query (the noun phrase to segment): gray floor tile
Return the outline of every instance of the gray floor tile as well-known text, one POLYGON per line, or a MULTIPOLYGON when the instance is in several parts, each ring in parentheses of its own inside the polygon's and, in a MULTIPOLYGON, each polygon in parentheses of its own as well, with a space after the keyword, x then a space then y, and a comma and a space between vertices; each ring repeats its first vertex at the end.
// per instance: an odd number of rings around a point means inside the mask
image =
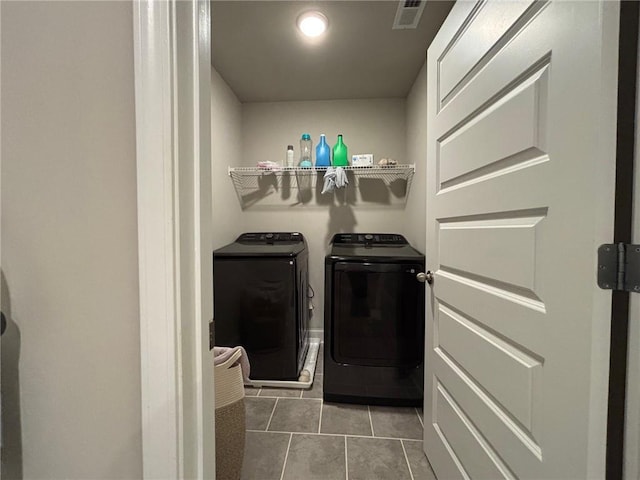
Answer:
POLYGON ((260 397, 287 397, 300 398, 301 393, 300 389, 271 388, 262 388, 259 394, 260 397))
POLYGON ((257 396, 260 390, 260 388, 252 387, 244 387, 245 396, 257 396))
POLYGON ((421 408, 416 408, 416 410, 421 420, 424 422, 423 408, 419 407, 421 408))
POLYGON ((347 463, 349 480, 410 480, 410 474, 400 440, 368 438, 359 438, 347 437, 347 463))
POLYGON ((316 374, 311 389, 303 390, 302 398, 322 398, 323 392, 322 386, 323 384, 323 374, 316 374))
POLYGON ((246 428, 249 430, 266 430, 270 418, 273 411, 273 408, 277 400, 272 398, 245 397, 246 417, 246 428))
POLYGON ((280 398, 276 407, 269 427, 269 431, 313 433, 317 433, 319 424, 321 401, 314 399, 296 399, 280 398))
POLYGON ((247 432, 245 444, 245 452, 242 470, 241 478, 247 480, 280 480, 288 445, 289 445, 290 434, 282 433, 260 432, 247 432))
POLYGON ((327 433, 353 435, 372 436, 371 423, 367 406, 360 405, 338 404, 332 404, 324 402, 322 412, 321 433, 327 433))
POLYGON ((371 406, 370 410, 375 437, 385 437, 411 439, 421 440, 423 437, 423 429, 414 407, 393 407, 371 406))
POLYGON ((402 442, 404 446, 414 480, 437 480, 427 460, 427 458, 423 451, 423 445, 421 441, 413 441, 403 440, 402 442))
POLYGON ((294 433, 287 458, 283 478, 287 480, 344 480, 346 476, 345 467, 345 444, 343 436, 300 435, 294 433))

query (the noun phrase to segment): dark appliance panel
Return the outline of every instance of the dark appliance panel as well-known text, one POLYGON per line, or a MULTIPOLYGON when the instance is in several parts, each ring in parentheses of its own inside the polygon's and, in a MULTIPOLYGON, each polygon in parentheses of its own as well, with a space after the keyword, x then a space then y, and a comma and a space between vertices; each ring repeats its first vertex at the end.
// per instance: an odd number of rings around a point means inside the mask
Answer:
POLYGON ((424 270, 424 255, 412 247, 403 236, 398 234, 342 233, 334 236, 330 253, 325 258, 325 311, 323 396, 326 401, 387 405, 423 405, 425 297, 424 284, 417 280, 416 275, 424 270))
POLYGON ((294 262, 256 258, 248 260, 219 259, 216 263, 214 279, 216 332, 216 344, 223 346, 241 345, 247 350, 251 366, 251 378, 256 379, 297 377, 297 372, 291 369, 297 366, 296 349, 292 347, 298 343, 296 322, 295 279, 296 275, 294 262))
POLYGON ((333 358, 338 363, 371 366, 404 367, 412 368, 419 365, 423 358, 423 324, 420 313, 424 308, 424 286, 416 281, 416 274, 421 271, 422 265, 416 264, 337 262, 334 267, 333 319, 333 358))
POLYGON ((246 349, 251 366, 250 378, 254 380, 297 380, 303 367, 309 343, 308 332, 309 315, 308 306, 308 254, 305 240, 300 233, 248 233, 240 236, 235 242, 215 251, 213 260, 214 294, 214 316, 215 344, 221 346, 242 346, 246 349))

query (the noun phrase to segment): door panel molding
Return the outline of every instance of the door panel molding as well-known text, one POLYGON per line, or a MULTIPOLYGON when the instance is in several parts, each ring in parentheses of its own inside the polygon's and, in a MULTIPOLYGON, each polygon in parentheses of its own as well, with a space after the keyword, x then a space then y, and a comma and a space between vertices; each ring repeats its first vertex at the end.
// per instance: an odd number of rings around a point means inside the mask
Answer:
POLYGON ((505 5, 500 5, 484 0, 478 3, 465 23, 459 30, 453 41, 437 61, 438 75, 438 96, 442 99, 438 104, 441 111, 448 102, 469 84, 480 71, 535 18, 550 3, 546 0, 533 2, 527 7, 526 2, 511 2, 505 5), (451 67, 445 62, 448 55, 457 49, 465 50, 462 62, 451 67), (460 39, 465 34, 476 27, 484 32, 475 38, 481 41, 466 43, 460 39), (492 26, 491 30, 479 25, 488 21, 492 26), (496 10, 499 10, 499 20, 494 16, 496 10), (453 72, 449 73, 449 67, 453 72))

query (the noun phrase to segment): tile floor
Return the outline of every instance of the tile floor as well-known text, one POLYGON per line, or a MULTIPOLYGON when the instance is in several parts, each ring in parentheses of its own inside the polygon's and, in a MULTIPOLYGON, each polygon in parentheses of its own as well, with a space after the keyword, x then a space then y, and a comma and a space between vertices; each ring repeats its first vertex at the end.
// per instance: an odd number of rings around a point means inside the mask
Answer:
POLYGON ((422 450, 422 422, 420 409, 327 403, 322 400, 322 356, 319 357, 313 389, 307 390, 263 388, 247 388, 245 401, 247 434, 242 479, 258 480, 436 480, 422 450))

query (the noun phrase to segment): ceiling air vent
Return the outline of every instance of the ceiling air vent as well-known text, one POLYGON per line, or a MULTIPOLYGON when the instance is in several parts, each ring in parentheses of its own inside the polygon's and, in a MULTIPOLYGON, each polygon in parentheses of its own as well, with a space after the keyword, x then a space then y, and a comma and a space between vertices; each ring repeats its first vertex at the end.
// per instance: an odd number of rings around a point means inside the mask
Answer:
POLYGON ((415 29, 418 25, 425 6, 425 0, 401 0, 398 7, 392 29, 415 29))

